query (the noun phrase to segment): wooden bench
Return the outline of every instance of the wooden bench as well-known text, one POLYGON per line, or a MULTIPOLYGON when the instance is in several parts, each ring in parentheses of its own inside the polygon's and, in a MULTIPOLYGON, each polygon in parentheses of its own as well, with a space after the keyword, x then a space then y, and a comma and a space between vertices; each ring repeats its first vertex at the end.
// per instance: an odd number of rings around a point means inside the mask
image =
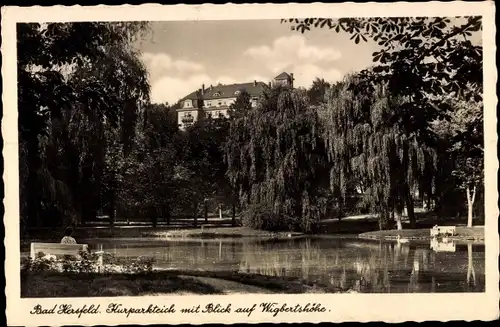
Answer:
POLYGON ((84 250, 85 252, 88 248, 88 244, 72 244, 50 243, 42 243, 32 242, 31 247, 30 255, 32 259, 35 259, 38 253, 42 252, 46 255, 52 255, 59 256, 70 255, 77 256, 80 250, 84 250))
POLYGON ((435 237, 440 235, 443 234, 455 235, 456 231, 456 226, 439 226, 435 225, 430 231, 430 233, 431 237, 435 237))

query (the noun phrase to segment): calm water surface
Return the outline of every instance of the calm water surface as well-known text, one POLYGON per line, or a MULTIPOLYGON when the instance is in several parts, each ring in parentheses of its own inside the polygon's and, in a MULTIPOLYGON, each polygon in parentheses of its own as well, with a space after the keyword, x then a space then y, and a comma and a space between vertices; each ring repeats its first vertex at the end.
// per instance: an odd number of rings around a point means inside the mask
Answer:
POLYGON ((102 246, 105 251, 113 253, 118 257, 154 256, 157 260, 156 267, 175 269, 219 271, 229 271, 277 276, 290 276, 361 292, 395 293, 400 292, 483 292, 485 285, 485 263, 484 246, 468 244, 435 244, 422 242, 401 244, 394 242, 371 241, 352 238, 313 237, 275 241, 266 241, 239 239, 205 240, 193 241, 155 241, 85 240, 93 249, 102 246))

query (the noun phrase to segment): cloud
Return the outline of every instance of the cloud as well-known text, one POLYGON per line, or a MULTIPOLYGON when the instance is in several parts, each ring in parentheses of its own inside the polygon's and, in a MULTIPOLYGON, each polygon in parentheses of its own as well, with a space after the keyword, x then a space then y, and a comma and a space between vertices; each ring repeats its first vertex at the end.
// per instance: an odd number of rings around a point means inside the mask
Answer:
POLYGON ((142 59, 147 68, 151 85, 151 101, 154 103, 163 103, 167 102, 171 104, 176 102, 183 97, 200 88, 202 84, 206 84, 213 83, 213 79, 207 74, 203 65, 199 63, 182 59, 175 59, 165 53, 143 53, 142 59))
POLYGON ((307 64, 328 64, 341 58, 341 52, 331 47, 320 47, 313 45, 307 44, 305 36, 293 35, 294 36, 281 37, 275 40, 271 46, 264 45, 248 48, 243 54, 260 62, 270 70, 275 73, 280 72, 286 68, 307 64))
POLYGON ((229 76, 221 76, 217 78, 216 77, 214 85, 217 84, 228 84, 239 83, 235 79, 229 76))
POLYGON ((208 73, 204 65, 198 62, 172 57, 166 53, 143 53, 142 59, 147 68, 151 85, 151 102, 156 103, 168 103, 172 104, 194 91, 201 88, 203 83, 207 87, 211 84, 227 84, 257 81, 268 82, 283 70, 294 74, 296 86, 309 87, 315 78, 319 77, 331 82, 341 79, 342 75, 339 70, 333 68, 331 63, 340 57, 340 53, 332 48, 307 45, 305 40, 302 36, 282 37, 274 41, 271 47, 266 46, 252 47, 245 51, 245 55, 252 57, 259 62, 260 69, 256 70, 244 78, 237 78, 227 75, 213 75, 208 73))
POLYGON ((224 84, 229 84, 247 82, 255 80, 265 82, 270 79, 257 76, 251 76, 242 80, 237 80, 229 76, 212 77, 207 74, 195 74, 185 77, 178 77, 164 76, 151 81, 151 101, 154 103, 163 103, 167 102, 171 104, 175 103, 183 97, 202 87, 203 83, 207 88, 210 84, 215 85, 219 83, 224 84))
POLYGON ((254 80, 268 82, 270 77, 264 77, 260 75, 252 75, 247 78, 241 79, 237 79, 227 75, 215 76, 210 76, 206 71, 204 66, 199 63, 182 59, 175 59, 165 53, 143 53, 142 59, 147 68, 151 85, 151 101, 154 103, 163 103, 167 102, 171 104, 175 103, 182 98, 196 90, 201 88, 204 83, 206 87, 212 84, 228 84, 244 82, 249 82, 254 80))
POLYGON ((294 72, 294 78, 295 80, 294 85, 298 87, 301 86, 307 88, 311 86, 314 79, 318 78, 324 78, 328 82, 332 83, 342 80, 343 75, 340 71, 334 68, 324 69, 316 65, 312 64, 303 64, 295 67, 294 72))
POLYGON ((189 76, 195 74, 203 73, 205 70, 204 66, 198 63, 186 60, 175 60, 171 58, 168 54, 162 53, 145 53, 142 55, 142 59, 146 66, 150 74, 151 79, 159 78, 167 74, 171 76, 184 77, 189 76))
POLYGON ((158 79, 151 81, 151 101, 154 103, 163 103, 167 102, 171 104, 175 103, 183 97, 200 88, 203 83, 207 84, 207 81, 210 81, 210 77, 205 74, 196 74, 184 78, 164 76, 158 79))

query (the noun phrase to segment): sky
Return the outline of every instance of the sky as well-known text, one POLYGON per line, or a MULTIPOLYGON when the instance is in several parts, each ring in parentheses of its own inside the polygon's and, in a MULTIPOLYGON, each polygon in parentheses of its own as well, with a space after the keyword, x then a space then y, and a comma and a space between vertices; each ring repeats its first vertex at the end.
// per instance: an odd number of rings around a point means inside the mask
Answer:
MULTIPOLYGON (((326 28, 314 28, 304 34, 291 30, 291 25, 277 20, 224 20, 204 21, 173 21, 151 22, 151 31, 136 44, 148 71, 151 88, 151 100, 155 103, 175 103, 183 97, 205 85, 240 83, 256 81, 268 82, 282 72, 294 73, 294 87, 309 87, 317 76, 331 83, 341 80, 346 74, 359 71, 372 65, 372 53, 379 49, 378 45, 371 40, 355 44, 348 33, 337 33, 326 28)), ((475 33, 473 43, 480 42, 480 33, 475 33)))
POLYGON ((173 103, 202 86, 220 83, 225 84, 257 81, 268 82, 283 71, 294 74, 295 86, 309 87, 315 78, 319 77, 331 82, 339 81, 346 73, 358 71, 367 67, 372 63, 372 53, 377 49, 375 43, 356 44, 349 39, 349 35, 324 29, 314 29, 304 34, 290 29, 290 25, 282 23, 278 20, 237 20, 233 21, 183 21, 151 22, 151 32, 137 44, 148 72, 151 85, 151 98, 154 103, 173 103))

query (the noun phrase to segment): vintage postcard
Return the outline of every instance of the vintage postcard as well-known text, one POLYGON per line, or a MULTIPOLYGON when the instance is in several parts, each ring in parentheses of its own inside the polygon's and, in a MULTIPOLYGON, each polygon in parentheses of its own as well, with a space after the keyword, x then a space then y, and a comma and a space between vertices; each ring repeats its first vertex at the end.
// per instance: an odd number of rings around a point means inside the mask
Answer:
POLYGON ((328 4, 162 5, 74 7, 2 7, 3 136, 7 317, 9 325, 87 325, 211 323, 494 320, 499 316, 498 262, 497 121, 494 2, 328 4))

